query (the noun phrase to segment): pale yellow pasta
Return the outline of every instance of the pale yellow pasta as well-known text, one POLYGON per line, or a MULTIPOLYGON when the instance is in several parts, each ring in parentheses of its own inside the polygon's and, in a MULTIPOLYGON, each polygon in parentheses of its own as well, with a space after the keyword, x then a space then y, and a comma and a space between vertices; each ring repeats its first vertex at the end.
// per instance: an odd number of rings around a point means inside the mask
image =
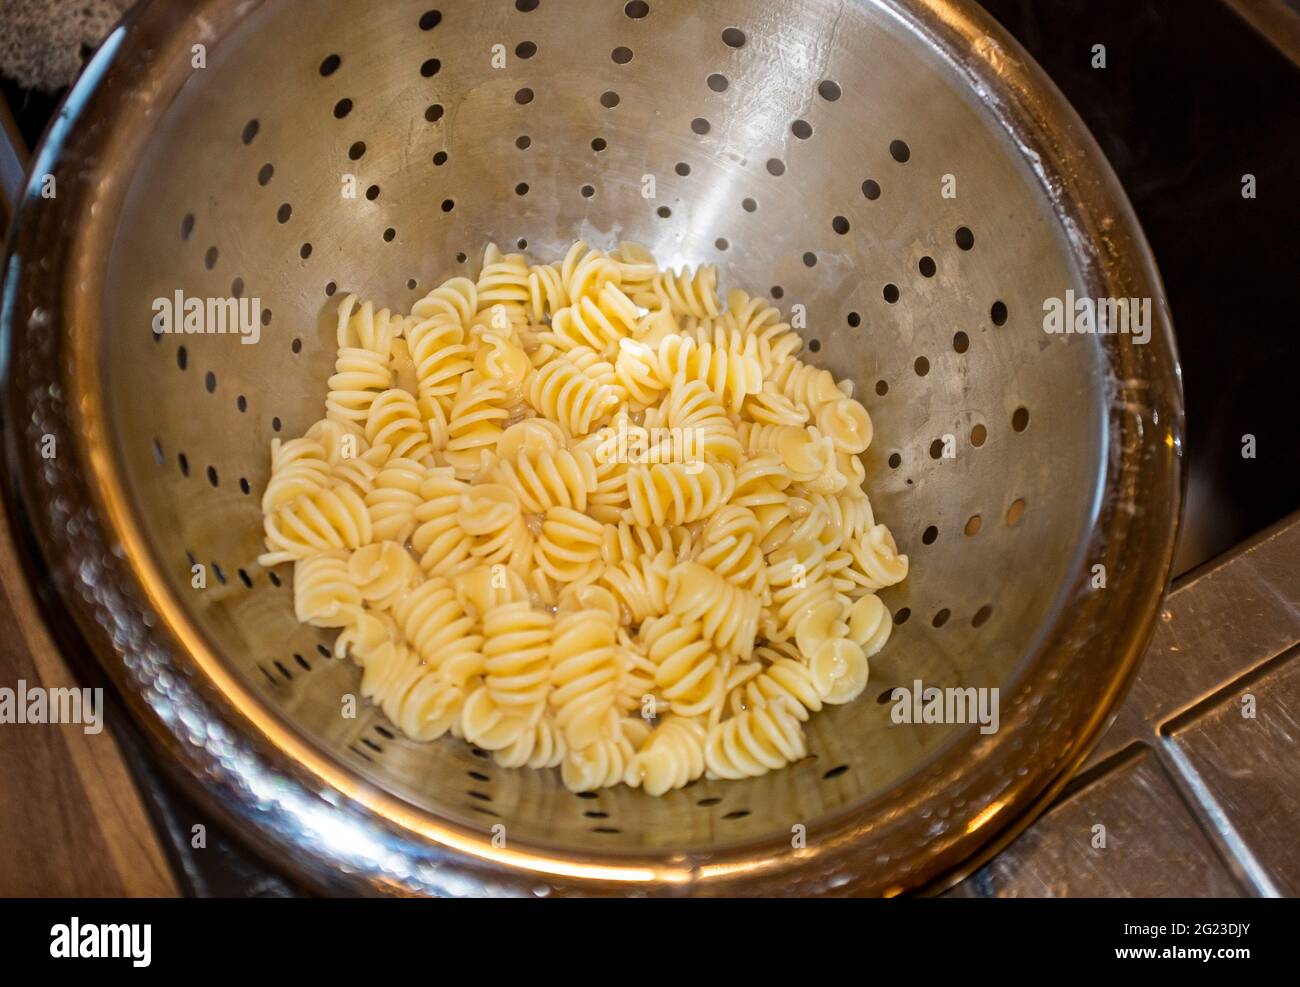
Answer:
POLYGON ((666 549, 671 552, 676 560, 681 560, 690 552, 692 541, 691 534, 688 528, 681 526, 640 526, 624 521, 605 525, 602 540, 602 560, 608 565, 613 566, 625 561, 636 560, 645 555, 654 555, 666 549))
POLYGON ((712 318, 720 314, 721 306, 717 291, 717 269, 711 265, 703 265, 696 269, 684 268, 677 271, 663 271, 654 276, 649 286, 637 296, 636 301, 647 308, 665 308, 679 318, 688 316, 700 319, 712 318))
POLYGON ((490 244, 485 251, 483 268, 476 283, 478 313, 489 311, 496 305, 524 309, 530 301, 529 286, 529 270, 523 254, 503 255, 494 244, 490 244))
POLYGON ((624 780, 631 787, 641 786, 648 794, 657 796, 685 786, 703 775, 705 768, 705 750, 706 728, 700 721, 685 717, 670 717, 660 724, 637 752, 628 769, 624 780))
POLYGON ((362 609, 363 594, 349 574, 347 555, 343 552, 330 552, 298 560, 294 567, 294 611, 300 622, 320 627, 347 627, 356 621, 362 609))
POLYGON ((300 495, 265 518, 265 535, 268 552, 259 557, 259 564, 269 566, 296 559, 303 559, 335 549, 354 549, 368 543, 373 538, 369 514, 361 495, 345 484, 338 484, 331 488, 320 488, 300 495))
POLYGON ((411 545, 416 553, 421 567, 428 573, 438 575, 449 575, 474 565, 472 557, 473 537, 464 531, 457 521, 461 497, 468 485, 456 479, 451 469, 441 468, 429 471, 421 487, 422 502, 414 511, 415 528, 411 536, 411 545))
POLYGON ((705 742, 705 758, 708 776, 721 779, 737 779, 761 775, 803 758, 808 753, 800 721, 787 704, 779 698, 766 704, 748 709, 710 728, 705 742))
POLYGON ((462 329, 466 328, 478 310, 477 289, 475 283, 467 278, 457 277, 449 280, 431 291, 413 306, 411 315, 418 320, 424 320, 440 314, 450 316, 462 329))
POLYGON ((820 711, 823 706, 823 697, 813 680, 812 672, 804 661, 797 657, 781 656, 742 686, 744 699, 739 705, 743 708, 757 708, 767 703, 783 701, 786 709, 801 721, 806 721, 812 713, 820 711))
POLYGON ((326 403, 327 417, 343 421, 364 422, 376 397, 391 386, 392 378, 389 362, 396 326, 386 308, 376 315, 369 301, 356 310, 356 295, 348 295, 339 306, 337 336, 339 349, 334 374, 329 378, 326 403))
POLYGON ((321 444, 307 437, 282 442, 277 438, 272 440, 272 460, 271 475, 261 502, 263 514, 269 514, 305 493, 309 493, 329 484, 331 465, 321 444))
POLYGON ((566 507, 581 511, 586 509, 588 496, 598 485, 596 463, 586 450, 555 449, 534 451, 523 449, 512 460, 500 459, 495 466, 495 474, 499 481, 514 490, 524 509, 530 513, 542 514, 552 507, 566 507))
POLYGON ((725 324, 757 340, 760 363, 765 378, 770 377, 776 368, 795 356, 803 346, 802 338, 783 321, 778 311, 766 299, 750 296, 744 291, 734 289, 727 294, 727 310, 722 317, 725 324))
POLYGON ((642 526, 685 524, 708 516, 725 504, 736 487, 736 474, 732 467, 724 463, 663 463, 650 466, 630 467, 627 482, 628 507, 625 519, 642 526))
POLYGON ((347 562, 347 574, 363 601, 379 610, 388 609, 422 577, 417 563, 403 545, 393 541, 382 541, 363 546, 352 553, 347 562))
POLYGON ((390 388, 375 397, 366 420, 366 437, 372 446, 385 445, 390 447, 390 456, 412 459, 426 464, 432 462, 433 449, 428 430, 424 424, 415 398, 403 389, 390 388))
POLYGON ((433 577, 415 586, 394 601, 391 612, 405 639, 423 661, 440 673, 444 680, 462 689, 483 673, 482 635, 476 631, 476 621, 469 613, 448 580, 440 577, 433 577))
POLYGON ((590 581, 598 575, 601 567, 600 552, 604 529, 599 521, 571 508, 553 507, 547 510, 534 549, 534 560, 539 570, 556 582, 565 583, 590 581))
POLYGON ((364 498, 372 491, 382 468, 390 457, 392 447, 388 445, 377 445, 367 449, 362 455, 343 458, 334 466, 333 475, 337 481, 348 485, 364 498))
POLYGON ((639 746, 650 732, 643 722, 637 719, 627 718, 619 721, 610 734, 580 750, 568 750, 561 764, 561 774, 564 785, 573 791, 592 791, 622 783, 639 746))
POLYGON ((615 705, 621 668, 616 643, 618 622, 606 611, 586 610, 562 614, 555 622, 550 645, 551 677, 550 702, 555 711, 555 723, 562 731, 567 747, 572 750, 582 750, 609 734, 617 717, 615 705))
POLYGON ((434 671, 422 663, 406 644, 388 641, 381 644, 363 658, 362 696, 379 705, 387 717, 408 736, 416 740, 433 740, 445 733, 455 721, 461 699, 459 690, 446 682, 434 671))
POLYGON ((622 272, 620 266, 602 251, 589 249, 586 243, 579 241, 573 245, 559 265, 559 274, 569 306, 579 302, 584 298, 594 298, 607 283, 621 284, 622 272))
POLYGON ((826 568, 825 552, 820 543, 809 539, 801 539, 775 553, 769 566, 768 575, 771 603, 763 618, 768 622, 763 632, 770 639, 794 639, 801 623, 816 606, 826 600, 835 598, 835 591, 826 568))
POLYGON ((825 703, 843 704, 851 701, 861 694, 868 680, 868 662, 861 646, 846 638, 838 638, 824 641, 814 653, 809 656, 809 669, 812 681, 825 703))
POLYGON ((449 278, 399 314, 347 295, 337 309, 335 366, 326 383, 326 414, 298 438, 274 439, 262 505, 266 567, 293 561, 293 607, 300 622, 337 631, 333 652, 362 666, 361 693, 407 737, 430 742, 446 734, 490 752, 501 767, 557 771, 564 786, 582 793, 622 783, 664 797, 698 780, 752 778, 800 761, 808 751, 802 725, 826 706, 853 702, 869 683, 871 658, 887 644, 894 620, 876 592, 906 578, 909 564, 863 490, 874 424, 851 384, 800 358, 803 338, 766 298, 719 289, 716 267, 661 269, 648 249, 626 242, 607 252, 579 241, 554 263, 537 264, 488 243, 475 276, 449 278))
POLYGON ((370 514, 375 540, 404 543, 413 533, 415 526, 415 510, 422 503, 421 488, 428 471, 421 463, 405 458, 388 458, 376 477, 371 488, 365 495, 365 502, 370 514))
POLYGON ((696 562, 684 562, 672 569, 666 592, 669 611, 685 622, 700 622, 704 636, 725 655, 735 655, 747 660, 752 653, 758 634, 762 604, 759 597, 727 581, 717 573, 696 562))
POLYGON ((599 577, 600 584, 610 591, 618 605, 623 608, 631 624, 639 624, 649 617, 662 615, 668 611, 667 592, 669 579, 675 561, 671 551, 665 550, 654 556, 645 556, 606 567, 599 577))
POLYGON ((509 417, 506 392, 494 381, 481 377, 476 370, 463 374, 448 417, 448 439, 444 453, 446 461, 456 470, 458 476, 470 477, 476 474, 480 466, 482 453, 493 451, 496 441, 505 429, 503 424, 509 417))
POLYGON ((549 655, 552 616, 532 609, 528 603, 520 602, 498 606, 483 616, 483 680, 466 696, 460 726, 465 739, 487 750, 499 750, 515 744, 526 731, 535 727, 545 713, 551 674, 549 655))
POLYGON ((873 590, 896 584, 906 578, 908 570, 908 557, 898 553, 896 544, 888 528, 881 524, 876 524, 861 537, 846 543, 853 560, 853 567, 850 571, 858 584, 868 589, 873 590))
POLYGON ((449 411, 452 397, 456 394, 461 376, 473 367, 469 349, 465 344, 465 330, 456 316, 445 312, 440 312, 418 322, 407 330, 406 338, 415 370, 419 397, 437 401, 445 412, 449 411))
POLYGON ((865 451, 873 438, 873 427, 869 414, 861 404, 852 398, 842 397, 824 403, 817 408, 816 416, 818 429, 831 440, 838 452, 857 455, 865 451))
POLYGON ((759 543, 761 528, 757 517, 751 509, 733 504, 723 508, 711 517, 703 530, 701 543, 694 559, 729 582, 750 592, 761 600, 767 600, 767 563, 759 543))
POLYGON ((592 380, 570 362, 557 357, 533 373, 527 399, 535 411, 559 423, 571 436, 583 436, 589 433, 602 417, 609 413, 617 402, 617 396, 609 389, 592 380))
POLYGON ((524 519, 517 494, 509 487, 501 484, 486 483, 472 486, 461 495, 457 521, 464 532, 473 537, 470 553, 482 563, 489 565, 501 564, 519 566, 526 564, 532 550, 533 538, 524 519))
POLYGON ((868 594, 863 596, 850 606, 846 615, 848 626, 848 637, 863 649, 865 657, 870 658, 884 648, 892 630, 893 622, 887 606, 875 594, 868 594))
POLYGON ((502 393, 507 404, 511 406, 519 404, 523 396, 523 389, 531 364, 524 350, 504 332, 496 329, 489 329, 480 336, 479 347, 474 360, 474 368, 482 380, 489 382, 502 393))
POLYGON ((836 400, 844 396, 837 386, 833 376, 825 370, 808 365, 797 359, 792 358, 777 365, 770 380, 777 390, 792 402, 814 409, 826 401, 836 400))
POLYGON ((605 283, 594 298, 585 297, 553 314, 549 332, 542 337, 564 352, 584 346, 603 356, 612 356, 617 353, 621 341, 632 336, 640 318, 640 313, 633 301, 624 294, 617 284, 605 283))
POLYGON ((683 622, 678 616, 670 614, 647 620, 641 627, 640 636, 646 655, 655 668, 655 683, 674 714, 684 716, 706 715, 721 704, 725 696, 726 672, 724 661, 705 637, 702 624, 698 622, 683 622))
POLYGON ((510 768, 527 767, 533 769, 553 768, 561 764, 567 752, 564 736, 556 723, 549 719, 541 719, 532 728, 524 730, 514 742, 494 752, 494 759, 500 766, 510 768))
POLYGON ((669 386, 678 380, 696 380, 706 385, 724 404, 730 414, 738 414, 747 396, 759 393, 763 386, 761 368, 755 355, 743 352, 732 352, 709 343, 698 343, 689 336, 672 335, 661 341, 657 354, 658 369, 660 380, 669 386))

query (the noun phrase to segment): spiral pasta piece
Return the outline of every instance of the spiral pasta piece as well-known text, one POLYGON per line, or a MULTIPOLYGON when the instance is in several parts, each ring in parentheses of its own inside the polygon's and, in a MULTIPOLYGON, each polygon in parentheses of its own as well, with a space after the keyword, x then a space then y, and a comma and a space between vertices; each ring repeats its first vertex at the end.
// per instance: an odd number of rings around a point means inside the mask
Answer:
POLYGON ((562 731, 552 720, 544 719, 539 721, 531 728, 525 729, 514 742, 494 751, 494 759, 501 767, 512 768, 525 767, 539 769, 556 767, 563 762, 568 750, 562 731))
POLYGON ((418 584, 395 600, 391 612, 404 640, 430 669, 437 671, 443 680, 463 691, 483 673, 482 635, 476 632, 474 619, 470 617, 451 585, 446 579, 435 577, 418 584))
POLYGON ((511 746, 529 729, 535 727, 544 713, 550 689, 549 649, 553 618, 521 602, 501 605, 483 616, 483 681, 466 698, 462 713, 461 729, 466 739, 486 750, 498 750, 511 746))
POLYGON ((406 458, 399 457, 387 459, 364 498, 371 518, 375 540, 404 543, 415 530, 415 510, 422 502, 421 489, 428 470, 420 463, 406 458))
POLYGON ((477 313, 483 313, 499 305, 524 311, 530 302, 529 279, 529 269, 523 254, 504 254, 492 243, 485 250, 482 270, 475 284, 477 296, 477 313))
POLYGON ((747 659, 751 656, 758 633, 762 602, 756 595, 728 582, 715 572, 696 562, 686 562, 673 567, 665 593, 669 610, 684 622, 700 622, 703 634, 723 653, 747 659))
POLYGON ((475 539, 469 551, 481 562, 487 564, 521 565, 527 562, 532 550, 533 538, 524 519, 518 497, 512 489, 502 484, 476 484, 462 494, 457 520, 463 530, 475 539))
POLYGON ((722 401, 730 414, 737 415, 744 405, 746 397, 761 392, 763 385, 761 369, 755 354, 748 352, 735 352, 706 343, 698 343, 690 336, 669 335, 660 343, 657 355, 660 380, 667 385, 679 380, 696 380, 704 384, 722 401))
POLYGON ((583 749, 567 751, 561 765, 561 776, 565 787, 574 792, 588 792, 615 785, 623 781, 629 766, 635 756, 637 748, 643 741, 650 731, 639 721, 629 717, 618 721, 611 733, 583 749))
POLYGON ((492 451, 504 428, 503 423, 509 418, 505 392, 491 381, 480 377, 475 370, 463 375, 449 415, 447 430, 448 438, 443 455, 460 477, 473 476, 480 468, 483 453, 492 451))
POLYGON ((617 623, 609 613, 597 609, 563 614, 555 622, 551 642, 551 687, 550 701, 556 712, 555 719, 569 749, 580 750, 596 742, 611 729, 611 721, 617 718, 615 707, 620 666, 616 644, 617 623))
POLYGON ((614 392, 592 380, 570 362, 562 359, 556 359, 546 364, 532 375, 528 393, 529 404, 539 413, 561 424, 570 436, 583 436, 588 434, 601 418, 609 412, 618 399, 614 392))
POLYGON ((708 778, 735 779, 759 776, 803 758, 807 753, 806 742, 799 719, 780 699, 747 710, 710 728, 705 741, 705 758, 708 778))
POLYGON ((828 371, 808 365, 797 359, 791 359, 778 365, 770 378, 772 384, 792 402, 814 410, 824 402, 837 400, 845 396, 837 386, 833 376, 828 371))
POLYGON ((655 668, 655 684, 675 715, 687 717, 706 715, 721 704, 725 696, 726 668, 722 659, 704 635, 703 626, 698 622, 683 622, 678 615, 668 614, 661 617, 647 619, 642 626, 639 637, 647 658, 655 668))
POLYGON ((347 627, 357 620, 362 609, 363 598, 359 588, 349 575, 346 553, 330 552, 298 560, 294 567, 294 612, 300 622, 319 627, 347 627))
POLYGON ((432 463, 433 447, 414 398, 407 392, 399 388, 391 388, 378 395, 372 404, 366 423, 366 437, 372 446, 385 445, 390 446, 390 455, 397 458, 405 458, 428 464, 432 463))
POLYGON ((853 559, 853 566, 849 571, 856 584, 872 591, 895 584, 906 578, 908 570, 908 556, 898 553, 896 544, 890 530, 884 524, 875 524, 861 537, 847 542, 846 546, 853 559))
POLYGON ((717 269, 711 265, 703 265, 693 270, 689 267, 674 271, 663 271, 655 275, 649 287, 635 297, 636 303, 647 308, 666 308, 678 317, 693 317, 697 319, 706 319, 718 316, 721 310, 721 304, 717 292, 717 269))
POLYGON ((440 312, 421 320, 407 331, 406 339, 414 366, 419 396, 427 401, 437 402, 444 413, 450 411, 451 401, 458 389, 462 376, 473 368, 469 347, 465 343, 465 330, 456 315, 440 312))
POLYGON ((768 582, 771 595, 771 606, 767 615, 769 623, 764 629, 765 637, 794 640, 801 623, 816 606, 827 600, 834 600, 836 594, 827 571, 824 548, 817 541, 803 539, 793 542, 773 555, 769 565, 768 582))
POLYGON ((617 604, 623 608, 633 624, 639 624, 647 618, 664 614, 668 609, 666 594, 674 562, 672 553, 666 550, 654 556, 645 556, 606 567, 599 577, 599 583, 611 592, 617 604))
POLYGON ((707 463, 667 463, 630 468, 627 477, 628 508, 625 519, 643 527, 686 524, 711 514, 726 502, 735 489, 736 475, 730 465, 707 463))
POLYGON ((501 481, 515 491, 524 510, 531 513, 544 513, 552 507, 564 507, 583 512, 587 508, 588 494, 596 489, 598 484, 596 465, 589 453, 584 450, 555 449, 534 452, 520 451, 513 462, 503 459, 497 463, 497 474, 501 481))
POLYGON ((655 555, 667 550, 679 562, 691 552, 692 538, 690 530, 683 526, 640 526, 624 521, 619 522, 605 525, 602 537, 601 558, 609 566, 615 566, 628 561, 635 561, 647 555, 655 555))
POLYGON ((332 469, 323 446, 312 439, 304 437, 283 442, 277 438, 272 440, 272 460, 271 475, 261 501, 263 514, 269 514, 305 493, 309 493, 329 484, 332 469))
POLYGON ((381 610, 387 610, 422 577, 416 562, 402 544, 392 541, 370 543, 352 552, 347 562, 347 575, 362 600, 367 604, 381 610))
POLYGON ((695 561, 716 573, 728 582, 745 590, 761 600, 767 597, 767 564, 760 544, 761 528, 758 518, 750 509, 733 504, 725 507, 711 517, 705 526, 695 561))
POLYGON ((460 690, 446 682, 421 662, 411 649, 403 644, 389 641, 381 644, 363 658, 362 695, 380 706, 387 717, 406 735, 417 741, 431 741, 444 734, 456 720, 462 698, 460 690))
POLYGON ((450 279, 431 291, 413 306, 411 316, 418 320, 424 320, 440 315, 450 316, 462 330, 466 329, 478 311, 477 286, 469 278, 458 277, 450 279))
POLYGON ((460 499, 468 485, 456 479, 449 467, 430 470, 421 487, 422 502, 416 509, 413 516, 415 528, 411 536, 411 545, 417 555, 421 568, 430 575, 450 575, 473 566, 475 562, 472 556, 473 536, 464 531, 458 522, 460 499))
POLYGON ((803 344, 802 338, 787 324, 783 322, 779 312, 764 299, 750 296, 745 292, 737 289, 727 293, 727 311, 723 317, 728 326, 756 339, 761 367, 765 379, 771 377, 776 367, 786 363, 798 353, 803 344))
POLYGON ((534 560, 539 570, 558 583, 585 582, 595 579, 601 568, 600 552, 603 535, 602 525, 599 521, 571 508, 553 507, 546 512, 534 550, 534 560))
POLYGON ((648 794, 657 796, 682 787, 704 775, 706 728, 699 720, 682 717, 672 717, 658 726, 630 762, 624 781, 631 787, 642 787, 648 794))
POLYGON ((361 495, 345 484, 338 484, 330 488, 321 488, 302 494, 267 517, 264 524, 267 552, 259 557, 259 564, 269 566, 292 560, 303 559, 334 549, 354 549, 368 543, 373 536, 369 514, 361 495))

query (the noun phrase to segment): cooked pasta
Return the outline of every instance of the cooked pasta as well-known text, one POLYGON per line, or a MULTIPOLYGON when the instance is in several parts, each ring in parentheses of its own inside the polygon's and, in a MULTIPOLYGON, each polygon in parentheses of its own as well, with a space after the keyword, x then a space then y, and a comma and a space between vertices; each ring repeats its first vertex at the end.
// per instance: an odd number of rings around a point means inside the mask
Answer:
POLYGON ((714 266, 662 270, 647 249, 627 242, 607 252, 579 241, 554 263, 538 264, 488 244, 476 277, 451 277, 402 314, 347 295, 337 309, 335 368, 327 381, 323 417, 298 438, 272 440, 270 471, 262 496, 266 567, 293 563, 293 609, 300 622, 337 632, 333 652, 362 666, 361 693, 409 739, 429 742, 449 733, 512 768, 557 769, 564 786, 581 793, 621 783, 663 797, 701 778, 750 778, 802 760, 808 751, 802 725, 826 706, 853 702, 868 685, 870 660, 887 644, 894 620, 877 592, 906 579, 909 564, 863 490, 873 420, 851 385, 801 358, 803 340, 769 300, 735 289, 721 296, 714 266))

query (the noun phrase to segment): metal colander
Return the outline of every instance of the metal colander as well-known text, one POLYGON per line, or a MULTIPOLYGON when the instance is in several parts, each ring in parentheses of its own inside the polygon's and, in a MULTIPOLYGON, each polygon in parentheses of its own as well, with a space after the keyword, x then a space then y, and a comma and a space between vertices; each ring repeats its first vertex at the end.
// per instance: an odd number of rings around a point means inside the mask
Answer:
POLYGON ((1017 832, 1063 783, 1104 726, 1135 665, 1166 581, 1180 500, 1181 402, 1168 310, 1141 233, 1117 184, 1082 125, 1020 48, 973 4, 938 0, 633 0, 154 0, 142 4, 96 54, 37 154, 4 274, 5 420, 12 514, 34 541, 33 567, 111 674, 168 760, 251 839, 322 889, 442 893, 893 893, 940 882, 1017 832), (786 770, 742 783, 701 781, 658 800, 624 788, 572 795, 553 772, 506 771, 463 742, 411 743, 368 704, 346 719, 340 698, 358 691, 359 669, 329 657, 330 638, 293 618, 288 572, 258 567, 269 439, 298 435, 320 415, 334 356, 334 306, 349 291, 403 311, 445 277, 473 272, 486 242, 552 260, 577 238, 606 249, 625 239, 650 246, 662 265, 717 263, 724 285, 770 294, 785 313, 806 312, 808 358, 853 381, 877 428, 866 463, 873 504, 913 563, 908 581, 883 593, 897 624, 862 698, 809 721, 810 757, 786 770), (262 337, 154 335, 151 302, 179 290, 192 297, 243 295, 261 300, 262 337), (1001 688, 1001 729, 892 723, 889 689, 924 685, 1001 688), (1070 289, 1080 296, 1153 298, 1152 338, 1045 334, 1042 303, 1070 289), (192 565, 207 566, 207 588, 192 588, 192 565), (41 196, 44 175, 55 175, 57 196, 41 196))

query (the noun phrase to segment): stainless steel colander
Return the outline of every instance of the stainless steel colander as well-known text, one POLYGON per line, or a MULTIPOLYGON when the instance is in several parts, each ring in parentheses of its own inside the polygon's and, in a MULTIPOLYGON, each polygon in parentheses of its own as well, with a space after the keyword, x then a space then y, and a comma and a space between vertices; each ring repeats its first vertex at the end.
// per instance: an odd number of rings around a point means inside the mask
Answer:
POLYGON ((391 0, 154 0, 141 4, 93 58, 36 156, 3 276, 4 420, 11 512, 33 546, 32 565, 174 765, 253 841, 321 888, 399 893, 884 893, 935 885, 1018 831, 1058 789, 1104 727, 1145 643, 1167 577, 1180 502, 1181 396, 1167 305, 1137 222, 1089 134, 1022 50, 972 3, 937 0, 391 0), (358 691, 358 669, 328 657, 329 638, 294 620, 288 574, 257 566, 270 437, 298 435, 319 416, 334 355, 332 310, 349 290, 402 310, 443 278, 472 270, 489 240, 550 260, 577 238, 607 248, 624 239, 649 245, 663 265, 717 263, 725 284, 771 293, 785 312, 806 311, 809 357, 854 382, 877 427, 866 462, 873 503, 913 562, 909 580, 884 594, 898 624, 862 698, 810 721, 810 757, 785 771, 742 783, 700 782, 659 800, 622 788, 574 797, 552 773, 504 770, 462 742, 409 743, 372 707, 345 719, 340 697, 358 691), (262 341, 242 346, 237 336, 154 336, 151 303, 179 290, 192 297, 242 295, 262 301, 262 341), (919 680, 926 685, 1001 688, 1001 729, 891 723, 888 690, 919 680), (1045 334, 1043 302, 1075 295, 1152 299, 1152 337, 1045 334), (191 588, 193 564, 209 568, 207 589, 191 588))

